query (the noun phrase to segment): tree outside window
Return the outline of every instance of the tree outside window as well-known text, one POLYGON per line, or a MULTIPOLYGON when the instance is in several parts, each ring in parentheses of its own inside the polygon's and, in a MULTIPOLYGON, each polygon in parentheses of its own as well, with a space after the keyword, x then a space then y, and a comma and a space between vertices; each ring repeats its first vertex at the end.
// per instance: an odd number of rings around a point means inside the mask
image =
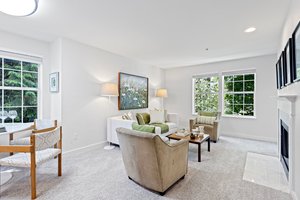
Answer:
POLYGON ((223 102, 224 108, 223 113, 226 117, 226 115, 233 116, 255 116, 254 100, 255 96, 255 74, 251 73, 253 74, 245 74, 235 75, 223 76, 224 90, 223 88, 224 98, 223 102))
POLYGON ((193 92, 194 96, 193 103, 193 113, 198 113, 203 111, 212 112, 216 112, 218 111, 219 81, 219 77, 217 76, 211 76, 209 77, 193 78, 193 92))
MULTIPOLYGON (((39 64, 31 62, 26 62, 24 61, 6 58, 0 58, 0 110, 9 112, 11 110, 16 110, 18 115, 14 120, 14 122, 24 123, 29 122, 33 122, 37 118, 38 108, 38 74, 39 64)), ((7 123, 11 123, 12 119, 8 118, 3 122, 7 123)))

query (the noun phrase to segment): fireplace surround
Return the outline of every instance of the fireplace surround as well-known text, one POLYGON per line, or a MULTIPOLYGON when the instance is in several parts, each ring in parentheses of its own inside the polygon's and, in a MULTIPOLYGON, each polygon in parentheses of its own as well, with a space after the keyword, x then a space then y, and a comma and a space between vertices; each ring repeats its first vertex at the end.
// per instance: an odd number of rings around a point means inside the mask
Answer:
POLYGON ((294 191, 295 189, 295 135, 296 103, 297 95, 293 94, 279 94, 277 99, 278 107, 278 157, 281 162, 289 183, 289 187, 290 191, 294 191))
POLYGON ((287 124, 282 120, 280 122, 281 126, 280 131, 280 144, 281 142, 280 149, 280 160, 283 166, 285 173, 287 177, 288 180, 289 178, 289 128, 287 124))

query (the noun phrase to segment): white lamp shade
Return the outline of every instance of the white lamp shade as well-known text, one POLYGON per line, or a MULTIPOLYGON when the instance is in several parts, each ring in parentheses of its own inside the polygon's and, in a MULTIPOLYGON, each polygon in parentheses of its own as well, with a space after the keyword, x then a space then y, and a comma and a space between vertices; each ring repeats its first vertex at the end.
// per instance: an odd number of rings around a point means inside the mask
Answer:
POLYGON ((7 14, 15 16, 27 16, 32 14, 37 10, 38 6, 38 0, 0 0, 0 11, 7 14))
POLYGON ((156 97, 164 97, 162 98, 168 97, 167 89, 161 88, 162 89, 157 89, 156 93, 156 97))
POLYGON ((118 85, 114 83, 105 83, 101 85, 101 95, 104 96, 117 96, 119 95, 118 90, 118 85))

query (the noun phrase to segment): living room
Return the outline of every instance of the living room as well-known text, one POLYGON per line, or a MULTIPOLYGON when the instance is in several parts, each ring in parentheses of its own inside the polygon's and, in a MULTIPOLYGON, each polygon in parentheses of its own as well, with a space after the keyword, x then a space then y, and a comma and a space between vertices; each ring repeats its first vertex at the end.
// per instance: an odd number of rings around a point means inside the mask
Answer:
MULTIPOLYGON (((57 120, 56 131, 61 134, 59 147, 61 151, 46 163, 36 168, 36 196, 32 190, 32 169, 5 166, 5 161, 19 152, 10 155, 10 134, 0 132, 0 160, 5 159, 1 165, 0 199, 111 199, 300 199, 299 147, 300 115, 299 83, 297 78, 284 79, 284 83, 279 82, 281 78, 277 66, 288 41, 294 41, 300 19, 300 0, 289 0, 280 2, 255 0, 250 2, 232 0, 224 2, 188 1, 97 1, 39 0, 33 12, 20 16, 4 12, 6 1, 0 2, 0 41, 1 79, 1 112, 15 110, 19 116, 0 120, 6 129, 32 126, 34 119, 46 119, 57 120), (207 140, 194 144, 188 143, 187 162, 183 164, 186 168, 183 179, 178 180, 163 191, 156 191, 146 184, 147 178, 134 178, 140 174, 128 171, 126 160, 127 138, 123 138, 118 145, 111 137, 118 138, 116 128, 134 129, 132 123, 137 123, 136 114, 141 113, 153 113, 166 110, 169 117, 173 116, 175 120, 166 119, 176 124, 176 131, 190 134, 199 132, 209 136, 211 143, 207 140), (126 75, 147 80, 146 106, 139 109, 132 107, 123 108, 121 80, 126 75), (17 71, 21 70, 20 81, 23 85, 28 74, 37 74, 36 85, 33 89, 29 86, 20 87, 20 105, 10 107, 5 103, 14 95, 4 92, 16 86, 5 85, 6 71, 17 71), (217 140, 205 126, 198 128, 190 124, 192 119, 198 120, 199 111, 214 111, 218 123, 217 140), (281 121, 285 121, 290 137, 288 173, 285 169, 280 159, 282 142, 280 137, 281 121), (235 107, 226 107, 235 90, 231 94, 229 86, 236 83, 249 84, 249 89, 238 92, 246 98, 235 107), (213 92, 207 93, 197 89, 196 81, 216 86, 213 92), (21 62, 22 69, 7 68, 5 63, 12 59, 21 62), (37 94, 33 103, 25 103, 28 90, 37 94), (25 68, 27 62, 39 64, 37 73, 25 68), (62 171, 61 176, 57 176, 57 162, 61 162, 62 171), (25 111, 29 106, 35 112, 32 116, 25 111), (112 83, 108 89, 105 94, 104 87, 112 83), (207 104, 213 104, 215 108, 207 108, 207 104), (133 122, 123 119, 129 116, 133 122)), ((167 146, 175 145, 177 140, 168 135, 163 139, 167 146)), ((144 137, 152 137, 162 131, 162 127, 155 127, 153 132, 144 137)), ((17 0, 16 8, 27 7, 17 0)), ((291 58, 297 59, 299 48, 291 49, 297 55, 291 58)), ((298 69, 299 62, 291 64, 298 69)), ((143 170, 148 167, 140 163, 143 170)), ((139 151, 150 157, 149 152, 143 152, 139 151)), ((132 162, 139 159, 131 157, 132 162)), ((138 124, 137 129, 144 125, 138 124)))

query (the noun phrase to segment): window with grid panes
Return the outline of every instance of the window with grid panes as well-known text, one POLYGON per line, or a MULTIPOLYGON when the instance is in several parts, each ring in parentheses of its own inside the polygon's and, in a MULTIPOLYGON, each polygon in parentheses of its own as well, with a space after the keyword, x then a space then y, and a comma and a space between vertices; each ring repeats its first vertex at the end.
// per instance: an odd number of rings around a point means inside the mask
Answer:
MULTIPOLYGON (((0 110, 9 112, 9 111, 13 110, 17 111, 17 116, 14 120, 15 123, 20 123, 33 122, 37 118, 38 112, 38 76, 39 64, 37 63, 2 57, 0 57, 0 110)), ((12 119, 7 117, 3 123, 12 123, 12 119)))
POLYGON ((255 73, 248 73, 250 74, 227 75, 223 77, 223 116, 236 116, 255 117, 255 73))

